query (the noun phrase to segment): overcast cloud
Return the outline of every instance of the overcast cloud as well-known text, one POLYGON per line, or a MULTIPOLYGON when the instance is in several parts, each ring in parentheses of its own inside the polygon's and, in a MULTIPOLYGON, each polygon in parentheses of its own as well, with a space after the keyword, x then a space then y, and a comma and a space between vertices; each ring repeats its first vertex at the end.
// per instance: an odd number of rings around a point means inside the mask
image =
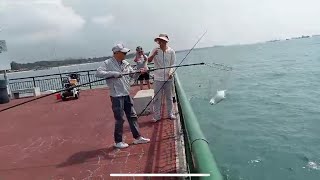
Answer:
POLYGON ((220 45, 253 43, 273 39, 285 38, 304 35, 320 34, 320 0, 314 0, 191 0, 61 0, 0 0, 0 39, 7 40, 8 53, 0 54, 0 64, 5 64, 13 60, 19 62, 27 62, 75 57, 89 57, 110 55, 110 48, 116 43, 121 42, 133 49, 138 45, 144 46, 146 52, 155 46, 153 38, 164 31, 169 34, 171 46, 177 50, 190 48, 207 28, 208 32, 198 47, 220 45))

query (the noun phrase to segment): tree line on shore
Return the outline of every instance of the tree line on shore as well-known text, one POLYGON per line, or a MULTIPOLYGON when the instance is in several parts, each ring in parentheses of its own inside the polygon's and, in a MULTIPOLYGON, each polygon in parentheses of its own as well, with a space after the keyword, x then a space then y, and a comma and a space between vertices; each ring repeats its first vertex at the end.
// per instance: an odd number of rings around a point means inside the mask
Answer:
MULTIPOLYGON (((54 67, 72 65, 77 64, 92 63, 97 62, 101 62, 107 59, 113 57, 111 56, 102 56, 104 57, 85 58, 68 59, 62 60, 42 61, 38 61, 31 63, 20 63, 13 61, 10 64, 12 72, 13 71, 31 70, 35 70, 51 68, 54 67)), ((127 55, 126 58, 129 59, 133 58, 135 55, 135 53, 131 53, 127 55)))

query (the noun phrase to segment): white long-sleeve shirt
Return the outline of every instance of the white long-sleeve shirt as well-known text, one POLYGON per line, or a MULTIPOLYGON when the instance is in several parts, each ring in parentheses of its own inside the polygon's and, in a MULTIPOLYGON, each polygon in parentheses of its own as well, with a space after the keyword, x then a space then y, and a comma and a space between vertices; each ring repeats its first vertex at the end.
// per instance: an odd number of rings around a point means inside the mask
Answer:
MULTIPOLYGON (((151 51, 149 55, 149 57, 152 56, 155 51, 158 51, 158 53, 153 59, 154 64, 154 68, 161 68, 165 67, 174 66, 175 64, 176 58, 175 51, 171 48, 169 47, 164 51, 159 48, 156 48, 151 51)), ((175 68, 167 68, 165 69, 155 70, 154 73, 154 80, 159 81, 167 81, 169 77, 169 74, 173 73, 174 69, 175 68)), ((169 81, 172 81, 172 79, 169 79, 169 81)))
MULTIPOLYGON (((103 62, 101 66, 97 69, 96 76, 97 77, 101 78, 105 78, 114 77, 120 74, 130 73, 134 73, 135 72, 131 66, 128 62, 124 60, 120 63, 115 59, 114 58, 110 58, 103 62)), ((126 96, 130 94, 130 81, 131 77, 128 75, 126 75, 119 78, 115 78, 107 79, 106 81, 108 86, 110 90, 110 96, 115 97, 126 96)))

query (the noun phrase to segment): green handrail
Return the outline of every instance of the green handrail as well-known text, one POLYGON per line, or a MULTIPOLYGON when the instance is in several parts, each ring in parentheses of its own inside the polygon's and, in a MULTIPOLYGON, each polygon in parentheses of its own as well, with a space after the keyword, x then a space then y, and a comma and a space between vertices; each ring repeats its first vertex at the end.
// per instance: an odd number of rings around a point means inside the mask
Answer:
POLYGON ((213 155, 209 149, 208 142, 202 132, 197 119, 184 91, 181 83, 176 72, 175 76, 175 80, 176 92, 178 96, 179 103, 181 110, 180 114, 182 114, 186 130, 188 135, 190 148, 194 166, 193 168, 197 173, 206 174, 210 173, 210 176, 205 177, 201 177, 198 179, 213 180, 222 180, 223 178, 218 168, 213 155))

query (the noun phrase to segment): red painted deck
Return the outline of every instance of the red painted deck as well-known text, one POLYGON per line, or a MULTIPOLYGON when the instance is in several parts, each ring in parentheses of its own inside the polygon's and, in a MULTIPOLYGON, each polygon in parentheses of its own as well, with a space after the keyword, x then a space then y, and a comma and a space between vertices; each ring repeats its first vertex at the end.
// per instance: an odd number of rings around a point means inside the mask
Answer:
MULTIPOLYGON (((150 122, 151 116, 144 116, 139 119, 140 130, 143 136, 151 139, 151 143, 140 145, 131 145, 133 139, 127 122, 125 122, 124 131, 124 139, 130 146, 128 148, 121 150, 113 148, 113 137, 114 121, 108 90, 104 89, 98 89, 82 91, 80 99, 62 102, 56 100, 54 95, 0 113, 0 179, 30 179, 34 180, 55 179, 133 179, 131 178, 111 178, 109 173, 177 173, 176 157, 177 158, 175 127, 176 122, 166 119, 156 123, 150 122)), ((27 99, 12 100, 9 104, 0 104, 0 109, 7 107, 27 99)), ((138 91, 138 87, 132 87, 133 94, 138 91)))

